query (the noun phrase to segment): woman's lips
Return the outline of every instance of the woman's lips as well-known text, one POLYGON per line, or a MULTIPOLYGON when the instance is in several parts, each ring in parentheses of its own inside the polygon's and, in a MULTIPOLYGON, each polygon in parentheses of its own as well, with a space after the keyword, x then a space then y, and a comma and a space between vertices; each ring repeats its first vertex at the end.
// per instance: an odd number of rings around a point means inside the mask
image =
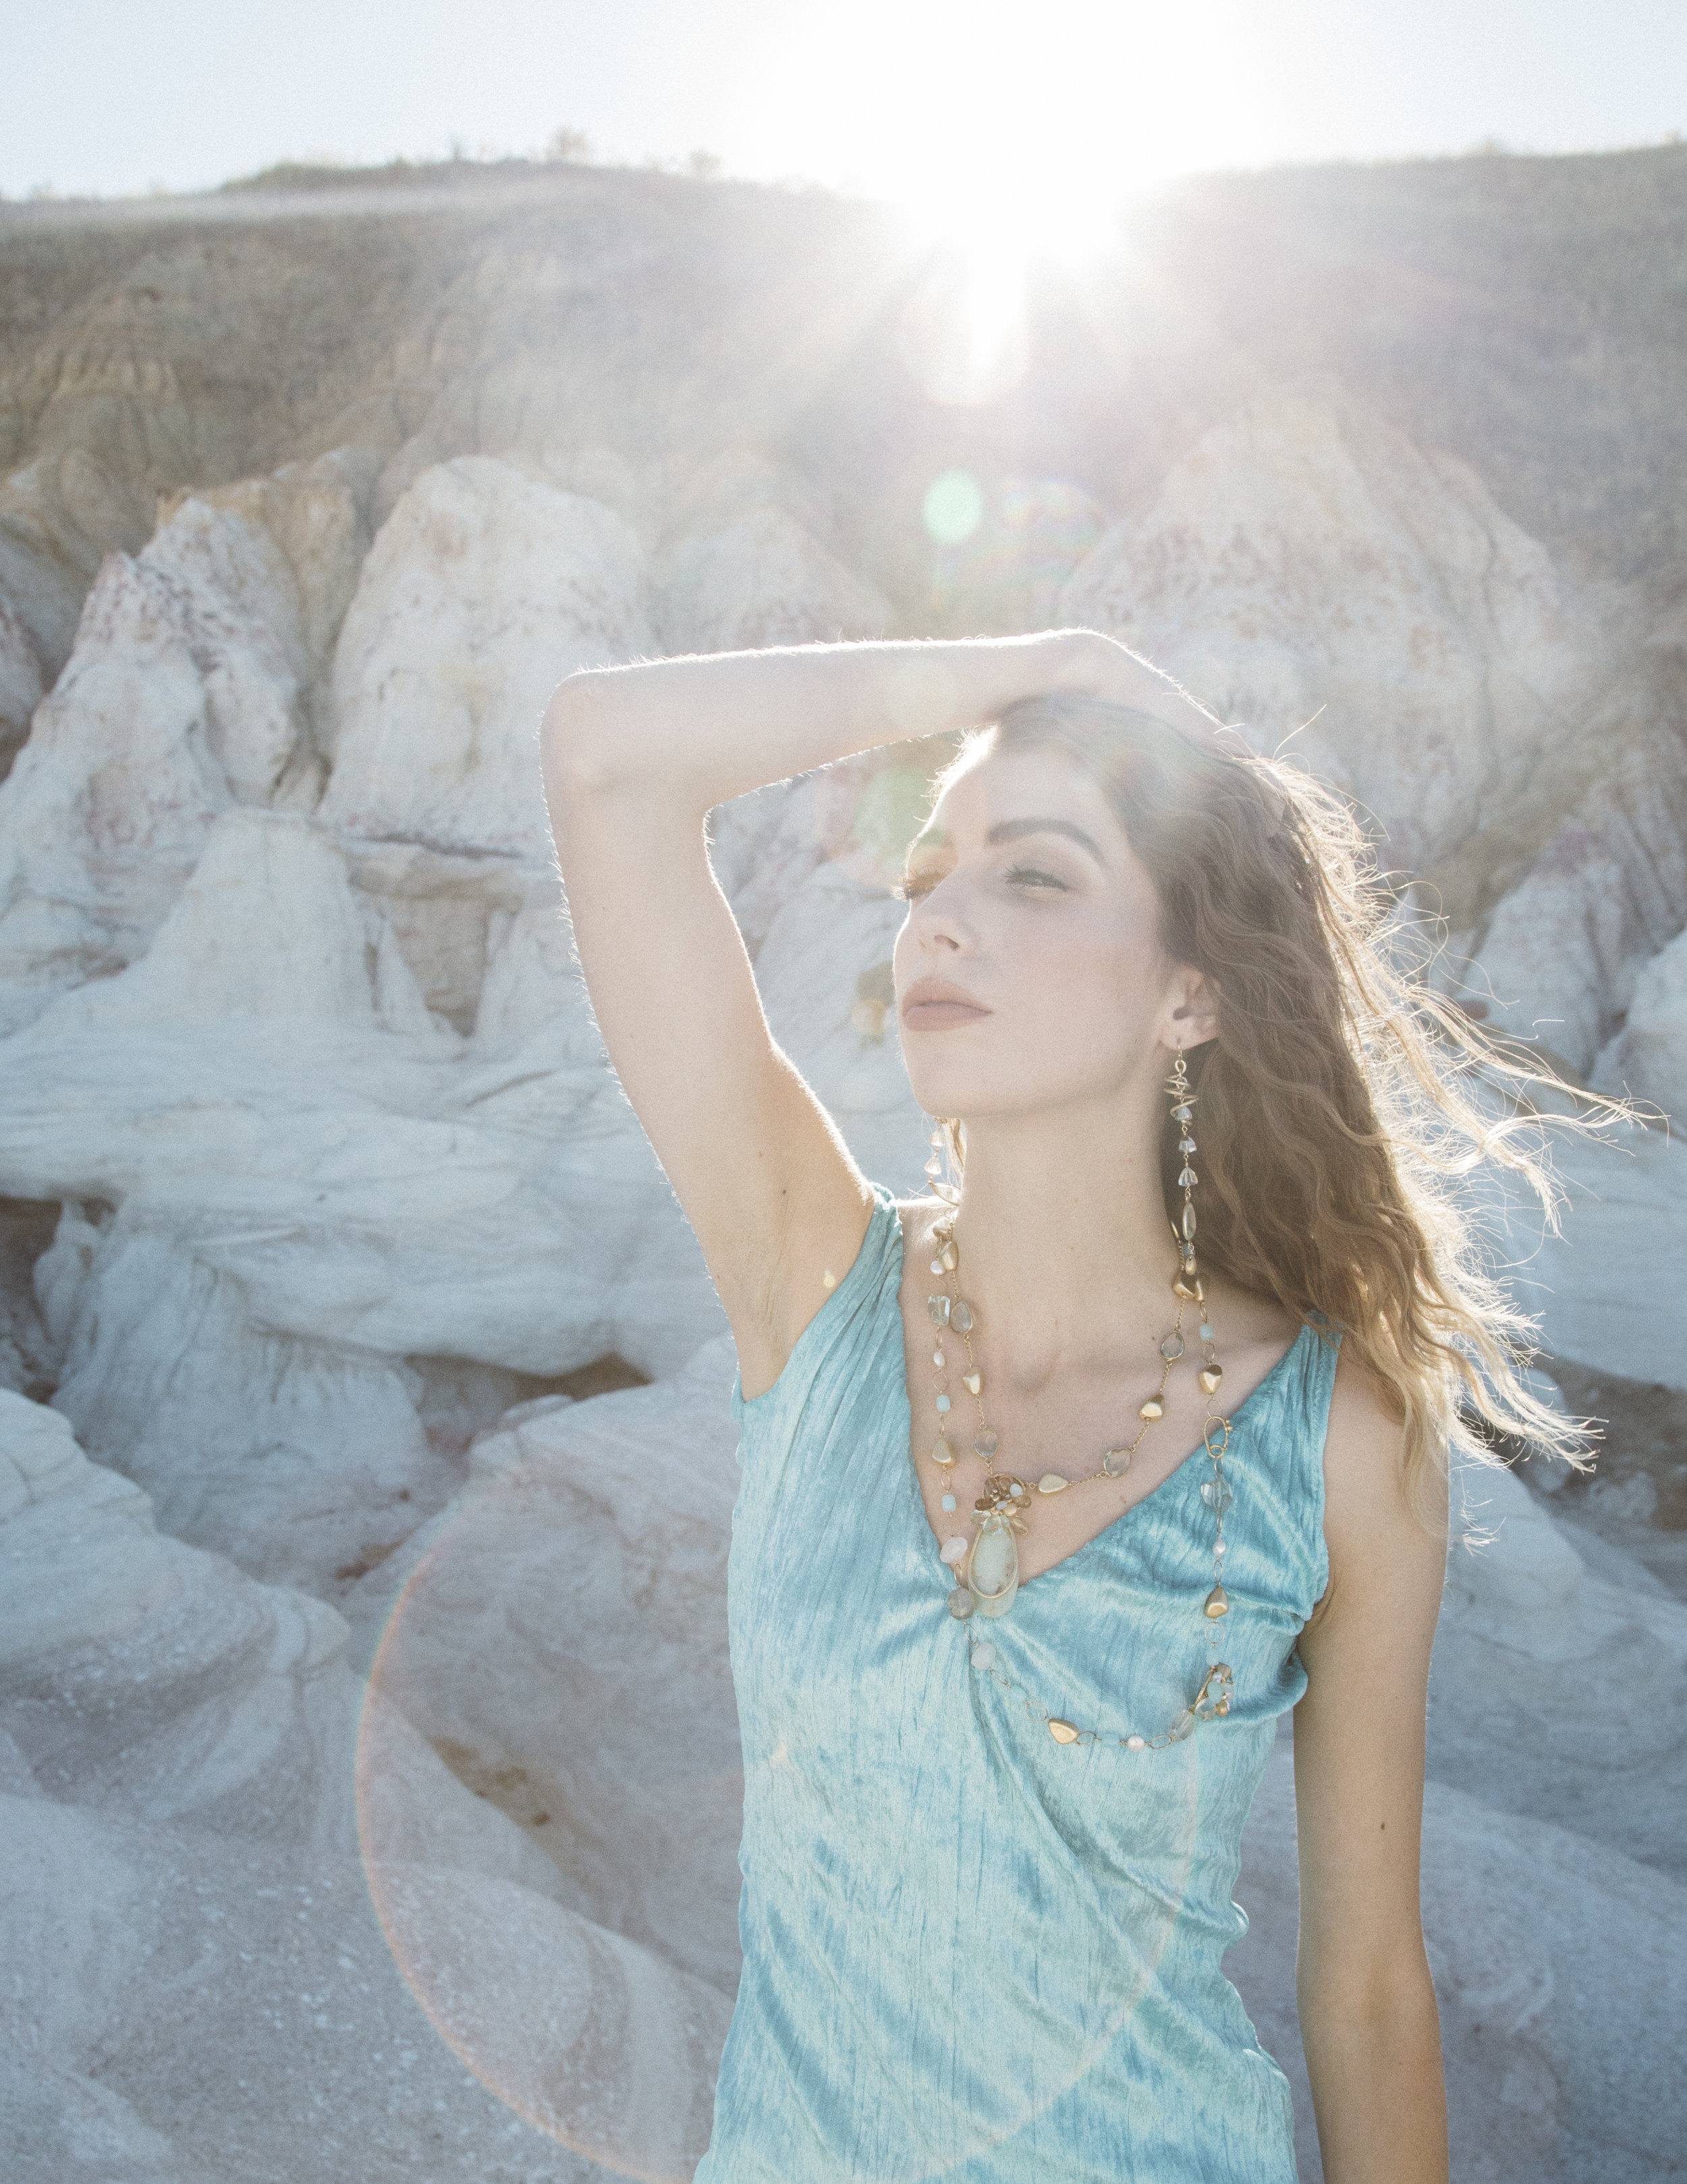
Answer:
POLYGON ((972 1000, 961 989, 940 979, 917 980, 904 997, 900 1014, 905 1028, 916 1031, 937 1030, 978 1022, 993 1012, 972 1000))

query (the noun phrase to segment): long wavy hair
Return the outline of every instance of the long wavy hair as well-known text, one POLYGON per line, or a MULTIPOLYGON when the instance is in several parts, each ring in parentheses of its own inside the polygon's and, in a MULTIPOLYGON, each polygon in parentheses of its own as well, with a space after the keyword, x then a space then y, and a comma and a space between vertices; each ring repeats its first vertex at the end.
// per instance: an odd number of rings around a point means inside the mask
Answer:
MULTIPOLYGON (((1022 701, 967 741, 938 785, 994 755, 1045 750, 1077 763, 1095 779, 1159 894, 1161 943, 1169 957, 1200 971, 1217 999, 1217 1035, 1189 1056, 1190 1079, 1200 1097, 1201 1262, 1315 1325, 1332 1322, 1404 1427, 1408 1493, 1423 1522, 1444 1525, 1450 1450, 1492 1461, 1491 1441, 1511 1437, 1585 1466, 1590 1432, 1545 1405, 1526 1384, 1534 1325, 1483 1258, 1461 1180, 1485 1162, 1512 1172, 1556 1223, 1557 1196, 1542 1156, 1542 1115, 1528 1094, 1545 1080, 1426 983, 1402 939, 1395 893, 1380 880, 1367 837, 1348 805, 1305 772, 1282 761, 1200 748, 1153 717, 1099 698, 1054 694, 1022 701)), ((1176 1131, 1168 1122, 1161 1154, 1168 1221, 1178 1209, 1176 1131)))

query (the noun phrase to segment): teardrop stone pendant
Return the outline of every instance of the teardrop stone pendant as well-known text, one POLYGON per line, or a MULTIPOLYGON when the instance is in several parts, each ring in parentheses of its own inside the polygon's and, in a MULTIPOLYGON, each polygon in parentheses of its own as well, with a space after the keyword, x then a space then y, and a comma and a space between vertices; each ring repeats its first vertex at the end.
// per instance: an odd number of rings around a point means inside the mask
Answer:
POLYGON ((992 1510, 979 1518, 979 1532, 972 1542, 962 1574, 978 1612, 988 1618, 1000 1617, 1011 1607, 1018 1587, 1018 1558, 1016 1544, 1010 1518, 1005 1511, 992 1510))

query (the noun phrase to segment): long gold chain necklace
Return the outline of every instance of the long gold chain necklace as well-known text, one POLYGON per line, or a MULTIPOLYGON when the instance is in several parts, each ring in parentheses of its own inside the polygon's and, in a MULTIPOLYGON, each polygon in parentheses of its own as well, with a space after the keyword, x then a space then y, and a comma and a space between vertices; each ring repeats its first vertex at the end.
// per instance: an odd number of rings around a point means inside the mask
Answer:
MULTIPOLYGON (((959 1455, 949 1436, 953 1429, 949 1345, 958 1335, 966 1350, 966 1368, 956 1375, 977 1409, 973 1448, 985 1465, 984 1490, 974 1504, 972 1538, 956 1533, 943 1541, 940 1558, 959 1579, 948 1597, 949 1612, 958 1619, 1002 1617, 1011 1609, 1019 1586, 1017 1537, 1026 1533, 1032 1495, 1025 1479, 995 1468, 999 1437, 984 1416, 983 1374, 972 1343, 977 1315, 959 1292, 953 1212, 960 1190, 943 1178, 938 1152, 947 1142, 941 1129, 933 1133, 927 1173, 949 1210, 933 1228, 932 1273, 947 1279, 947 1288, 927 1296, 927 1311, 937 1333, 933 1362, 938 1431, 930 1459, 951 1476, 959 1455)), ((1074 1480, 1050 1469, 1037 1480, 1038 1493, 1050 1496, 1077 1484, 1124 1477, 1144 1435, 1164 1417, 1170 1374, 1188 1352, 1183 1331, 1185 1309, 1191 1302, 1201 1307, 1200 1383, 1211 1405, 1223 1382, 1194 1246, 1197 1224, 1192 1193, 1199 1179, 1189 1162, 1197 1148, 1192 1132, 1195 1099, 1180 1047, 1166 1086, 1178 1130, 1183 1205, 1174 1230, 1180 1260, 1171 1286, 1178 1301, 1174 1325, 1158 1345, 1161 1367, 1158 1387, 1139 1407, 1137 1432, 1127 1444, 1107 1448, 1097 1469, 1074 1480)), ((975 1635, 971 1644, 972 1664, 1018 1696, 1061 1745, 1111 1741, 1129 1749, 1161 1748, 1187 1737, 1200 1722, 1228 1714, 1233 1693, 1233 1672, 1217 1656, 1217 1626, 1231 1605, 1224 1585, 1224 1518, 1234 1498, 1223 1468, 1230 1436, 1229 1418, 1209 1407, 1202 1439, 1214 1469, 1200 1487, 1201 1499, 1215 1517, 1215 1582, 1202 1604, 1209 1649, 1209 1668, 1198 1693, 1166 1730, 1155 1736, 1081 1729, 1042 1706, 1000 1669, 994 1644, 975 1635)), ((956 1495, 946 1490, 942 1498, 945 1513, 956 1509, 956 1495)))

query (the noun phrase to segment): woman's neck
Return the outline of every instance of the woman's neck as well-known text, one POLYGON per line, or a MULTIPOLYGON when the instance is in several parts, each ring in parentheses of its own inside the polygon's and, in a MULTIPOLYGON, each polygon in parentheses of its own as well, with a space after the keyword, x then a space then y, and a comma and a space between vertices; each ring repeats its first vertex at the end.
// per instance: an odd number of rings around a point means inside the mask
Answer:
POLYGON ((968 1128, 964 1188, 954 1230, 961 1260, 961 1288, 986 1326, 994 1371, 1016 1389, 1029 1394, 1075 1362, 1100 1363, 1137 1350, 1150 1323, 1156 1333, 1172 1309, 1168 1289, 1178 1257, 1167 1223, 1158 1162, 1157 1117, 1132 1125, 1115 1110, 1104 1117, 987 1118, 968 1128))

